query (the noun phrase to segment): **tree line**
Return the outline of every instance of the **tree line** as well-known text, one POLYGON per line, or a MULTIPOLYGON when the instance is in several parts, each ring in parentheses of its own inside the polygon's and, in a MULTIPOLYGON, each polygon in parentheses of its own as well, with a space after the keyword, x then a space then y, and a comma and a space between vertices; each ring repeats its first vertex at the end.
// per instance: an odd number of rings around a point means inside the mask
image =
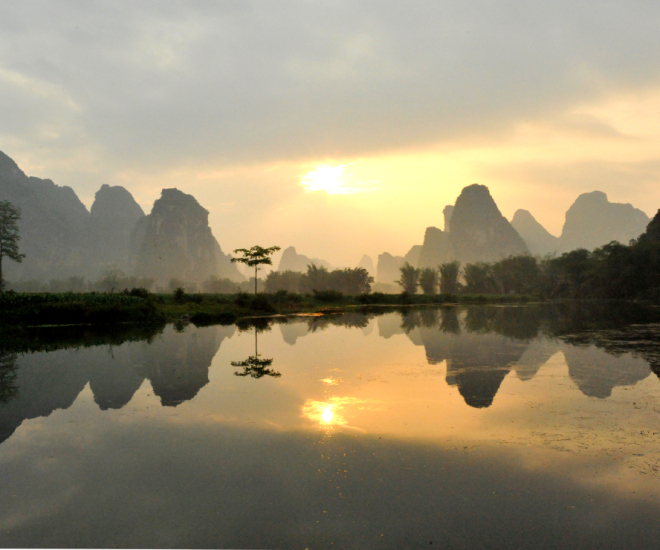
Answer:
MULTIPOLYGON (((579 249, 557 256, 536 257, 529 255, 511 256, 496 262, 475 262, 461 266, 458 261, 444 263, 435 268, 417 268, 407 263, 400 269, 401 275, 397 282, 405 294, 415 294, 420 290, 425 295, 486 294, 505 294, 538 295, 546 298, 599 299, 660 299, 660 209, 642 236, 626 245, 614 241, 592 251, 579 249)), ((374 280, 364 268, 330 270, 310 264, 306 273, 271 271, 263 282, 266 293, 287 292, 305 294, 334 292, 349 295, 369 294, 374 280)), ((97 282, 87 282, 81 277, 72 277, 65 281, 51 281, 48 288, 36 281, 13 284, 14 290, 28 292, 49 290, 55 292, 115 291, 138 287, 151 290, 155 280, 128 276, 120 272, 109 272, 97 282)), ((258 270, 260 265, 272 265, 271 255, 280 248, 276 246, 265 248, 257 246, 248 249, 236 249, 243 257, 231 259, 255 268, 255 277, 242 284, 214 277, 198 285, 190 285, 175 279, 169 281, 169 290, 182 288, 186 291, 225 294, 244 292, 250 284, 257 294, 258 270)), ((6 286, 2 276, 2 259, 7 258, 20 263, 24 257, 18 250, 20 210, 7 201, 0 201, 0 291, 6 286)))
POLYGON ((284 291, 295 293, 311 294, 315 292, 336 292, 348 295, 368 294, 371 290, 371 285, 374 281, 365 268, 347 268, 330 271, 326 268, 310 264, 307 268, 307 272, 303 273, 292 271, 273 271, 269 273, 264 282, 265 291, 269 293, 284 291))
POLYGON ((516 294, 537 295, 547 298, 600 299, 649 299, 656 300, 660 298, 660 210, 640 237, 626 245, 614 241, 592 251, 579 249, 557 256, 536 257, 529 255, 511 256, 496 262, 474 262, 462 266, 457 262, 444 263, 436 268, 415 268, 407 263, 401 269, 401 276, 398 282, 404 293, 413 294, 420 290, 425 294, 491 294, 516 294))

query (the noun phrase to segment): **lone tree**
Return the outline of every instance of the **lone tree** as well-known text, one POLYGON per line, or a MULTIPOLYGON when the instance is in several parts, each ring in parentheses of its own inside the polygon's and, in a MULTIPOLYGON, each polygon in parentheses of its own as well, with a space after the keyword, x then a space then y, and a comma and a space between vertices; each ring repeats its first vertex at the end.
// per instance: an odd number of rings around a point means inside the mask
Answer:
POLYGON ((4 290, 4 280, 2 274, 2 258, 6 257, 19 263, 21 263, 25 255, 19 253, 18 244, 20 237, 17 223, 21 216, 21 212, 20 208, 15 207, 8 201, 0 201, 0 291, 4 290))
POLYGON ((249 249, 238 249, 234 250, 234 253, 241 253, 243 257, 237 258, 232 258, 231 263, 242 263, 255 268, 255 296, 257 293, 257 273, 260 265, 272 265, 271 255, 280 250, 280 246, 275 246, 268 248, 263 248, 259 246, 254 246, 249 249))

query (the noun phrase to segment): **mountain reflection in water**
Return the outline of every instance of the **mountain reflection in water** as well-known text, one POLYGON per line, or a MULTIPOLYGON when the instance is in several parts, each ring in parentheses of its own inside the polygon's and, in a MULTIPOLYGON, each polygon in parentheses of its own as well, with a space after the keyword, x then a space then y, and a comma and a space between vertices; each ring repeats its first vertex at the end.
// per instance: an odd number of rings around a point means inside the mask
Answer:
MULTIPOLYGON (((423 346, 429 366, 446 362, 446 383, 456 387, 467 405, 478 409, 491 406, 504 378, 513 370, 521 381, 529 381, 555 353, 563 352, 569 376, 585 396, 607 398, 615 387, 633 385, 658 370, 660 353, 653 342, 660 326, 649 322, 640 337, 638 324, 632 324, 619 310, 573 306, 569 307, 488 307, 408 309, 399 312, 376 312, 280 319, 243 325, 242 330, 269 331, 273 322, 279 325, 283 341, 295 347, 299 339, 334 326, 364 329, 376 317, 379 337, 388 339, 396 335, 406 335, 415 346, 423 346)), ((0 439, 5 440, 26 419, 47 416, 54 410, 68 408, 88 383, 100 410, 122 409, 147 379, 163 407, 174 407, 193 398, 209 382, 208 371, 224 339, 232 337, 237 327, 215 326, 197 330, 191 326, 182 330, 169 327, 157 336, 124 345, 85 347, 17 355, 7 350, 0 358, 0 439)), ((274 359, 260 359, 255 348, 255 356, 231 364, 245 368, 239 375, 256 378, 281 375, 269 368, 274 359)), ((633 319, 654 320, 653 313, 641 309, 633 319)))
POLYGON ((123 328, 107 333, 89 328, 28 331, 0 337, 0 473, 5 483, 0 495, 0 546, 103 547, 456 547, 538 548, 551 547, 653 547, 660 535, 660 435, 657 430, 660 396, 659 316, 657 310, 626 305, 575 303, 545 306, 505 307, 483 306, 390 310, 372 308, 340 315, 285 317, 242 322, 239 326, 123 328))
MULTIPOLYGON (((177 332, 170 326, 155 338, 121 345, 70 348, 46 352, 25 353, 17 358, 14 354, 15 376, 12 380, 13 394, 0 405, 0 442, 8 438, 24 420, 49 415, 55 410, 69 408, 88 383, 100 410, 120 409, 127 404, 147 378, 154 392, 160 399, 162 406, 174 407, 195 397, 199 390, 208 383, 208 369, 224 338, 230 337, 236 331, 234 326, 177 332)), ((7 394, 6 381, 2 377, 0 395, 7 394)))

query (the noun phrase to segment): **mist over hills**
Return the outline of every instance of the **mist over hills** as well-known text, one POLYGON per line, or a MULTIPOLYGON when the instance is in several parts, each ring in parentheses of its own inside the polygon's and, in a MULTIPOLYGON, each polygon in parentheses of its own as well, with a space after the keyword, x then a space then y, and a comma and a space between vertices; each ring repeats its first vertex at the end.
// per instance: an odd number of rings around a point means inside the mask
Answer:
MULTIPOLYGON (((501 213, 486 186, 474 184, 463 189, 453 206, 448 204, 443 211, 445 230, 434 227, 427 227, 417 263, 410 261, 415 267, 436 267, 442 263, 456 260, 462 263, 497 261, 508 256, 529 253, 536 255, 559 254, 581 248, 589 251, 614 241, 626 244, 642 235, 651 220, 645 213, 629 204, 610 203, 605 193, 598 191, 581 194, 567 212, 561 236, 557 237, 551 234, 527 210, 517 209, 510 223, 501 213)), ((404 265, 404 259, 384 252, 379 257, 377 282, 392 283, 398 279, 398 271, 395 278, 394 264, 404 265)))
POLYGON ((559 238, 549 233, 533 216, 528 210, 519 209, 515 213, 510 223, 526 243, 530 251, 534 254, 546 255, 556 252, 560 249, 559 238))
MULTIPOLYGON (((445 231, 432 226, 426 229, 423 245, 419 249, 419 254, 417 258, 410 257, 409 263, 416 267, 436 267, 440 263, 457 260, 463 263, 478 261, 492 261, 511 255, 528 253, 529 249, 523 240, 513 227, 500 212, 487 187, 483 185, 473 184, 463 189, 454 206, 447 206, 443 211, 445 222, 445 231)), ((377 282, 393 283, 399 277, 392 278, 391 261, 387 255, 381 254, 379 258, 377 282)))
MULTIPOLYGON (((70 187, 57 185, 51 180, 27 176, 10 157, 0 151, 0 200, 7 200, 21 208, 22 218, 19 223, 21 252, 26 255, 24 263, 4 262, 5 273, 9 281, 45 281, 75 277, 95 279, 113 271, 153 280, 160 286, 174 279, 198 284, 212 277, 227 278, 240 283, 246 279, 222 250, 208 223, 208 213, 193 196, 174 189, 164 189, 149 215, 145 215, 129 191, 120 186, 102 185, 89 211, 70 187)), ((641 235, 650 221, 645 213, 629 204, 610 203, 605 193, 595 191, 579 195, 567 212, 561 236, 551 235, 527 210, 517 210, 510 222, 503 216, 486 185, 473 184, 464 188, 454 204, 445 206, 442 212, 444 228, 427 227, 421 244, 414 244, 405 256, 395 256, 388 252, 379 254, 376 264, 365 254, 358 264, 375 276, 376 282, 392 286, 400 276, 399 268, 407 262, 416 267, 436 267, 442 263, 456 260, 462 263, 496 261, 508 256, 528 253, 542 255, 565 252, 579 248, 591 250, 615 240, 625 244, 641 235)), ((300 254, 291 246, 284 250, 277 270, 305 272, 309 264, 332 269, 328 261, 300 254)))
POLYGON ((131 271, 137 275, 161 281, 176 278, 184 281, 199 282, 218 275, 238 280, 242 279, 236 268, 223 253, 208 224, 208 211, 201 207, 193 196, 174 189, 164 189, 160 199, 156 200, 151 213, 137 222, 131 237, 131 271))
POLYGON ((6 262, 6 275, 9 280, 47 280, 74 277, 97 278, 110 271, 151 278, 161 285, 174 278, 199 283, 212 275, 240 281, 245 279, 222 251, 208 224, 208 213, 193 197, 175 189, 165 189, 147 217, 129 191, 122 187, 103 185, 96 194, 94 202, 89 212, 70 187, 57 185, 51 181, 26 176, 11 158, 0 151, 0 200, 6 200, 21 208, 22 216, 19 222, 21 252, 27 255, 22 263, 6 262))
POLYGON ((284 271, 307 272, 307 265, 315 265, 318 267, 324 267, 327 269, 332 269, 332 266, 326 261, 315 258, 310 258, 297 252, 294 246, 290 246, 284 250, 278 266, 278 271, 284 271))
POLYGON ((642 211, 629 204, 611 203, 604 192, 595 191, 579 195, 567 212, 564 226, 560 237, 552 236, 527 210, 517 210, 511 223, 527 243, 532 253, 543 255, 555 252, 562 253, 581 248, 591 250, 614 241, 627 245, 630 240, 638 238, 645 230, 650 221, 649 217, 642 211))
POLYGON ((630 204, 610 203, 605 193, 597 191, 580 195, 566 213, 566 219, 560 239, 560 252, 566 252, 578 248, 593 249, 613 241, 617 241, 626 245, 631 239, 635 239, 643 233, 650 220, 644 212, 635 208, 630 204))
POLYGON ((89 228, 91 241, 95 246, 89 251, 94 255, 90 259, 88 266, 90 276, 100 276, 106 269, 117 269, 128 273, 130 268, 129 259, 131 252, 131 238, 137 224, 145 218, 144 212, 127 190, 120 186, 111 186, 104 184, 95 196, 95 200, 90 210, 89 228))

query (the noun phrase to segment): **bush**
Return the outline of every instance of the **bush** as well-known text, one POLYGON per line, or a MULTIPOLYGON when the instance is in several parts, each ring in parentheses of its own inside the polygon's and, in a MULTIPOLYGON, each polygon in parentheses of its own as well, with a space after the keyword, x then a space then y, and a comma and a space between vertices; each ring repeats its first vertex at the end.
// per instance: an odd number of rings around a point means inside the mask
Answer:
POLYGON ((376 305, 393 304, 398 302, 398 295, 387 294, 380 292, 376 292, 369 294, 362 294, 357 297, 357 301, 362 304, 367 305, 376 305))
POLYGON ((140 298, 144 299, 148 298, 150 294, 149 290, 145 288, 137 287, 139 288, 133 288, 129 291, 128 289, 124 289, 121 294, 123 294, 140 298))
POLYGON ((186 294, 184 288, 182 287, 178 287, 174 289, 173 294, 173 298, 175 302, 180 303, 184 303, 186 298, 186 294))
POLYGON ((252 296, 245 292, 240 292, 235 295, 234 302, 238 307, 246 308, 250 307, 251 301, 252 301, 251 297, 252 296))
POLYGON ((276 313, 276 309, 270 302, 267 297, 263 294, 258 294, 252 298, 250 305, 250 309, 261 312, 266 313, 276 313))
POLYGON ((343 294, 335 290, 318 290, 314 289, 313 292, 314 299, 317 301, 329 303, 335 303, 343 301, 343 294))

